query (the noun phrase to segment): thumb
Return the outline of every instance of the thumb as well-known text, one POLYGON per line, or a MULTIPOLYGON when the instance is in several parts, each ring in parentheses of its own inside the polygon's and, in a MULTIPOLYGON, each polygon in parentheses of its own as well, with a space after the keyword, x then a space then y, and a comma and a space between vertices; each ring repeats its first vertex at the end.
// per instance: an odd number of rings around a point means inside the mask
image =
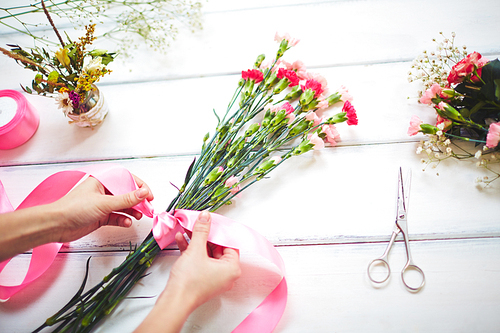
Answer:
POLYGON ((206 247, 211 225, 211 214, 207 211, 202 211, 198 216, 193 228, 190 246, 194 246, 196 248, 203 248, 206 252, 206 247))
POLYGON ((136 190, 122 195, 114 196, 109 196, 108 202, 108 206, 111 211, 117 211, 126 209, 131 208, 146 199, 149 194, 149 189, 142 187, 136 190))

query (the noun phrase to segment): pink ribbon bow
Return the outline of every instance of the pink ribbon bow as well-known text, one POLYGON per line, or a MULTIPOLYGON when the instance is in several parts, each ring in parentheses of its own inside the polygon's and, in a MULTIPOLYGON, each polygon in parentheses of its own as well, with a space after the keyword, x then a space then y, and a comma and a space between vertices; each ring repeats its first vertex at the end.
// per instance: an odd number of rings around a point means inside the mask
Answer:
MULTIPOLYGON (((283 260, 275 248, 261 235, 252 229, 218 214, 211 213, 212 219, 211 229, 208 240, 217 245, 238 249, 242 253, 255 253, 272 262, 279 268, 283 276, 282 280, 275 288, 233 331, 239 333, 262 332, 272 332, 281 318, 285 308, 287 299, 287 287, 283 260)), ((130 172, 121 166, 106 164, 91 166, 76 170, 64 171, 54 174, 46 179, 30 193, 17 209, 25 208, 54 202, 66 194, 86 176, 90 175, 100 181, 109 192, 115 195, 125 194, 138 188, 130 172)), ((153 236, 162 250, 173 241, 177 231, 191 230, 200 212, 187 210, 177 210, 172 214, 165 212, 156 215, 150 202, 144 201, 133 208, 153 219, 153 236)), ((20 284, 13 286, 0 285, 0 300, 6 300, 43 274, 54 260, 62 244, 58 243, 52 243, 43 245, 33 249, 30 265, 25 277, 20 284)), ((8 199, 3 186, 0 181, 0 214, 14 210, 8 199)), ((0 273, 10 260, 10 259, 0 263, 0 273)))

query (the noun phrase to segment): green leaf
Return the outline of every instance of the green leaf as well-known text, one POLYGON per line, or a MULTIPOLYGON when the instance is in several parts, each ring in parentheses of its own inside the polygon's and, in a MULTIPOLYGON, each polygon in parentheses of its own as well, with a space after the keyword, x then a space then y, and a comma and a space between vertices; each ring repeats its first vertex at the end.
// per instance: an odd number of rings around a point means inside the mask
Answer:
POLYGON ((494 83, 496 87, 495 92, 495 98, 496 96, 497 100, 500 100, 500 77, 499 79, 495 79, 494 82, 494 83))
POLYGON ((213 113, 214 113, 217 119, 217 123, 219 126, 220 122, 220 119, 215 110, 216 109, 213 109, 213 113))
POLYGON ((481 88, 480 93, 487 99, 485 100, 500 102, 500 98, 496 96, 497 86, 494 81, 500 79, 500 60, 496 59, 491 61, 482 68, 481 74, 481 78, 485 83, 481 88))

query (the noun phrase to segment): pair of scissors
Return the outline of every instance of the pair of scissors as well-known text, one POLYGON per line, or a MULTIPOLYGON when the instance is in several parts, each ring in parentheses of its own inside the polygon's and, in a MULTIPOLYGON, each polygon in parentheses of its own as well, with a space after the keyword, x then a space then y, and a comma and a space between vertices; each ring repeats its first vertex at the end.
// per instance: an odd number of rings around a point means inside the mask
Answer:
POLYGON ((408 173, 405 182, 403 182, 403 177, 402 168, 400 168, 398 178, 398 187, 397 214, 395 224, 388 246, 382 256, 376 259, 372 260, 368 266, 368 276, 372 282, 379 284, 385 282, 389 277, 391 272, 388 262, 388 257, 390 250, 393 245, 398 234, 402 233, 405 244, 406 250, 407 261, 401 272, 401 277, 404 284, 407 289, 412 292, 417 292, 424 286, 425 280, 425 276, 422 270, 417 266, 413 262, 410 251, 407 221, 407 215, 409 199, 409 195, 411 176, 411 169, 408 173), (405 279, 405 273, 409 270, 415 270, 421 277, 421 283, 417 286, 410 286, 405 279), (387 271, 383 279, 377 279, 373 277, 371 271, 375 265, 382 265, 387 271))

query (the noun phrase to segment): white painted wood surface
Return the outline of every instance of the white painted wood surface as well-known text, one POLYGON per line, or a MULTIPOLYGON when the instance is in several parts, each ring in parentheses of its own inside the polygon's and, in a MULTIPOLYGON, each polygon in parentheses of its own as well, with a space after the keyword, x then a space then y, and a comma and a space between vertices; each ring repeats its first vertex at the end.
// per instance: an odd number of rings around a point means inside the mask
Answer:
MULTIPOLYGON (((258 53, 272 57, 277 45, 272 41, 275 31, 288 31, 302 40, 285 58, 303 60, 308 68, 325 76, 332 91, 342 84, 349 86, 361 125, 356 127, 338 126, 343 141, 336 147, 296 158, 275 171, 271 178, 255 185, 220 212, 257 230, 277 246, 286 263, 290 300, 276 332, 449 332, 498 332, 500 303, 500 241, 500 182, 485 189, 475 186, 474 178, 489 175, 471 162, 444 161, 436 170, 430 167, 422 171, 421 157, 415 153, 418 138, 405 135, 412 114, 431 121, 433 111, 417 104, 417 85, 406 82, 411 60, 424 50, 435 47, 431 41, 440 32, 457 32, 457 42, 493 58, 500 54, 498 28, 500 3, 496 1, 348 1, 208 1, 204 6, 204 30, 193 33, 184 31, 166 56, 139 49, 133 59, 112 64, 114 72, 100 84, 111 110, 104 123, 93 131, 70 126, 50 98, 27 96, 40 113, 40 126, 34 137, 23 146, 0 153, 0 178, 16 206, 37 184, 52 173, 92 163, 120 163, 145 180, 155 193, 154 209, 163 210, 176 193, 170 182, 180 184, 191 160, 199 150, 202 136, 214 127, 212 108, 223 110, 242 71, 250 67, 258 53), (426 274, 427 285, 416 295, 405 291, 398 274, 404 263, 404 245, 398 241, 391 255, 392 276, 385 286, 376 289, 368 280, 365 269, 369 261, 383 253, 394 221, 397 178, 396 171, 401 164, 413 168, 409 228, 413 258, 426 274)), ((140 242, 150 229, 151 221, 145 218, 126 231, 107 227, 64 247, 53 266, 41 279, 0 306, 0 332, 29 332, 60 308, 75 292, 83 275, 85 259, 92 255, 90 285, 96 283, 124 258, 129 241, 140 242)), ((186 323, 184 332, 230 332, 274 286, 263 283, 262 276, 277 276, 275 268, 256 257, 243 257, 243 275, 233 290, 199 308, 186 323)), ((140 323, 155 302, 151 299, 126 301, 95 331, 104 332, 129 332, 140 323)), ((151 270, 152 274, 133 290, 132 295, 159 295, 168 278, 169 268, 179 253, 173 249, 164 251, 151 270)), ((0 59, 0 89, 19 89, 19 83, 29 84, 33 75, 2 55, 0 59)), ((12 281, 19 277, 28 254, 21 255, 0 279, 12 281)), ((22 42, 24 38, 0 28, 0 44, 22 42)))

